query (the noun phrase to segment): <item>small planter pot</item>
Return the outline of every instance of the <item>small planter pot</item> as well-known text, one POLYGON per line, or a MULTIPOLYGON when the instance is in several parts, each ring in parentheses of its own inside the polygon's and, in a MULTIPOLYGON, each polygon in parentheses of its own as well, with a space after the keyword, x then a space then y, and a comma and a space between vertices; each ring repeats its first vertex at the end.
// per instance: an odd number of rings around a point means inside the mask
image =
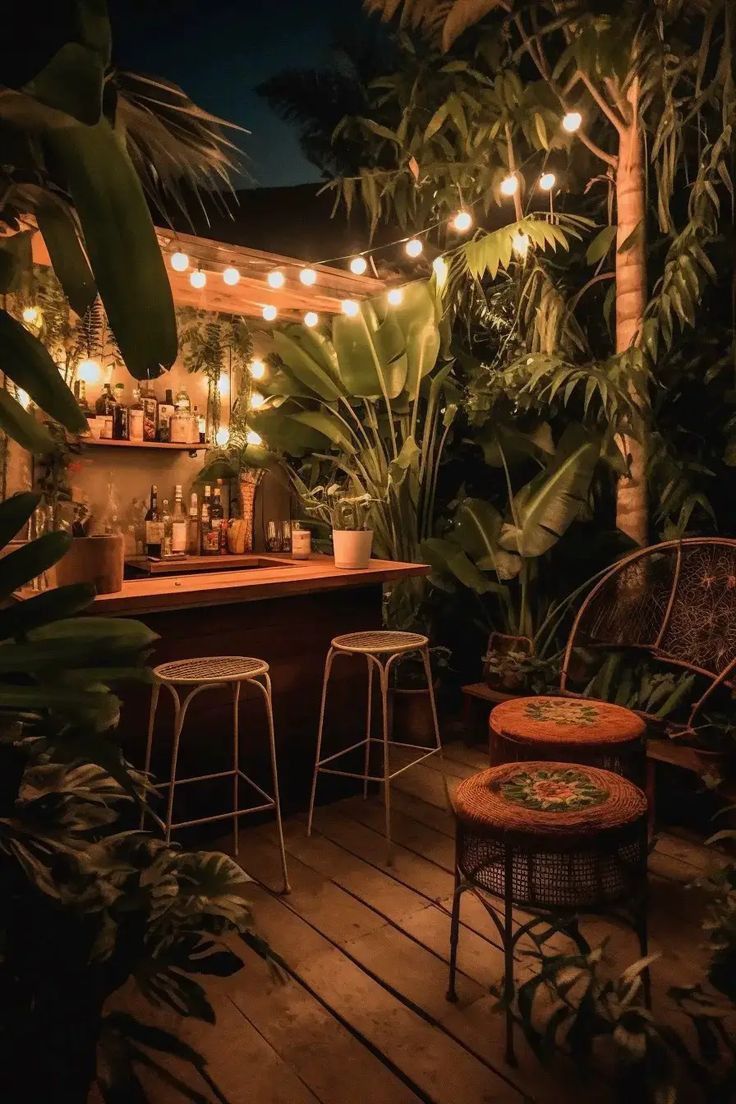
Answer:
POLYGON ((49 572, 51 585, 58 586, 80 583, 92 583, 98 595, 121 591, 123 579, 124 548, 123 535, 117 534, 74 538, 68 551, 49 572))
POLYGON ((525 692, 525 677, 520 665, 524 658, 533 654, 533 641, 528 637, 491 632, 483 670, 485 682, 491 689, 510 694, 521 694, 525 692))
POLYGON ((332 530, 335 567, 345 569, 367 569, 370 560, 373 536, 373 532, 369 530, 332 530))

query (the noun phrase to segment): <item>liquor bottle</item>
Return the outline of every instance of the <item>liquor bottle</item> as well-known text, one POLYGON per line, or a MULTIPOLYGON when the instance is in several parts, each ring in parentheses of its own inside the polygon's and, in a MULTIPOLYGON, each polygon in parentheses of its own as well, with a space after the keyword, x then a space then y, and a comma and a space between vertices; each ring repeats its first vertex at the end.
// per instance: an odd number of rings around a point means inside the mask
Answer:
POLYGON ((205 484, 203 500, 202 506, 203 510, 206 504, 209 513, 212 502, 211 486, 209 484, 205 484))
POLYGON ((161 558, 171 558, 173 546, 173 517, 169 507, 168 499, 164 499, 162 508, 161 521, 163 529, 163 533, 161 551, 161 558))
POLYGON ((89 417, 92 412, 89 406, 86 395, 86 381, 77 378, 74 383, 74 394, 78 404, 85 417, 89 417))
POLYGON ((110 384, 106 383, 95 402, 95 414, 101 417, 110 414, 114 398, 110 384))
POLYGON ((158 401, 149 384, 145 384, 145 388, 141 389, 141 400, 143 408, 143 439, 146 441, 155 441, 156 437, 158 418, 158 401))
MULTIPOLYGON (((206 418, 202 413, 197 416, 197 430, 199 443, 203 444, 206 443, 206 418)), ((195 416, 197 409, 195 406, 195 416)))
POLYGON ((135 555, 140 556, 145 555, 145 547, 146 543, 145 534, 145 521, 147 509, 144 500, 134 497, 131 504, 129 518, 135 534, 135 555))
POLYGON ((133 401, 129 409, 129 417, 128 421, 129 437, 130 441, 142 441, 144 438, 144 413, 140 390, 139 388, 135 388, 133 392, 133 401))
POLYGON ((189 394, 183 386, 177 393, 175 401, 176 408, 182 413, 190 414, 192 409, 189 394))
POLYGON ((220 535, 220 530, 219 526, 214 526, 211 518, 209 502, 205 500, 202 507, 201 525, 200 529, 201 537, 201 551, 202 555, 219 555, 220 551, 219 539, 220 535))
POLYGON ((188 519, 183 507, 182 498, 182 485, 175 485, 175 499, 172 518, 172 547, 171 551, 173 556, 181 556, 186 555, 188 531, 188 519))
POLYGON ((214 495, 210 511, 211 524, 213 528, 218 530, 218 548, 220 552, 224 552, 226 544, 226 528, 223 508, 221 498, 221 491, 220 487, 215 487, 214 491, 214 495))
POLYGON ((150 504, 145 517, 145 531, 146 555, 152 558, 160 558, 162 553, 163 533, 163 525, 158 507, 158 491, 156 485, 151 485, 150 504))
POLYGON ((201 547, 200 542, 200 526, 197 496, 196 492, 192 492, 190 500, 190 504, 188 518, 187 551, 190 556, 199 556, 201 547))
POLYGON ((158 440, 162 442, 172 442, 170 422, 175 410, 172 394, 172 389, 166 389, 164 401, 159 403, 158 408, 158 440))
POLYGON ((114 392, 113 423, 113 438, 117 440, 127 440, 129 436, 129 417, 128 408, 125 399, 125 385, 121 382, 115 385, 114 392))
POLYGON ((194 405, 192 412, 190 427, 190 442, 194 444, 200 443, 199 427, 200 417, 198 410, 198 406, 194 405))

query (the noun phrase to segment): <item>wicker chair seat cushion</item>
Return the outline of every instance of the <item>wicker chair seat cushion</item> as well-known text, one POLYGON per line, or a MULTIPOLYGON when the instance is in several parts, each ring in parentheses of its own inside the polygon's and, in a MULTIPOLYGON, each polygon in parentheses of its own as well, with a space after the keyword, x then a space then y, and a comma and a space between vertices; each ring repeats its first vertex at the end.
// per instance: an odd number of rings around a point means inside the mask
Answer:
POLYGON ((647 802, 644 793, 635 785, 617 774, 586 765, 532 761, 521 763, 506 763, 479 773, 461 783, 455 797, 456 817, 474 834, 499 839, 513 839, 529 847, 557 849, 584 842, 591 845, 595 837, 629 831, 646 816, 647 802))
POLYGON ((634 712, 623 707, 598 700, 543 696, 510 699, 498 705, 491 711, 489 723, 492 733, 501 738, 550 750, 575 749, 616 745, 642 740, 645 733, 645 722, 634 712))

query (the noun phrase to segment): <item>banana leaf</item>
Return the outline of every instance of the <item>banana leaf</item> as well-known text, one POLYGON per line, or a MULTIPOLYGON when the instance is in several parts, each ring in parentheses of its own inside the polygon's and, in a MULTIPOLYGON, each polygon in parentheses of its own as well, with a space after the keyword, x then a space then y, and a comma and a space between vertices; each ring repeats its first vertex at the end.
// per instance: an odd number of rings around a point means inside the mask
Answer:
POLYGON ((69 534, 61 532, 52 532, 27 543, 17 550, 10 553, 0 561, 0 601, 9 598, 15 590, 29 582, 55 564, 69 548, 72 539, 69 534))
POLYGON ((94 599, 95 589, 91 584, 74 584, 66 586, 53 588, 0 611, 0 640, 24 635, 33 629, 59 619, 68 617, 84 609, 94 599))
POLYGON ((115 618, 89 616, 64 619, 37 629, 29 636, 32 641, 48 641, 69 640, 72 644, 85 643, 96 644, 102 651, 113 650, 120 654, 124 651, 142 651, 152 646, 159 637, 147 626, 139 621, 115 618))
POLYGON ((29 492, 20 492, 0 502, 0 549, 4 548, 7 543, 14 538, 25 524, 29 520, 40 500, 40 495, 29 492))
POLYGON ((49 131, 45 139, 54 160, 60 167, 79 218, 90 263, 112 329, 128 370, 137 379, 154 378, 173 364, 177 354, 177 336, 172 294, 163 258, 141 183, 123 141, 104 117, 94 126, 70 126, 49 131))
POLYGON ((525 486, 514 496, 512 512, 515 522, 505 526, 500 538, 501 547, 526 558, 541 556, 554 545, 577 517, 586 499, 599 455, 599 445, 581 426, 571 425, 566 428, 546 469, 525 486))
POLYGON ((421 544, 421 553, 425 561, 437 572, 450 574, 461 583, 478 594, 485 594, 496 590, 499 585, 486 577, 476 566, 461 548, 451 541, 440 538, 427 538, 421 544))
POLYGON ((417 281, 404 287, 402 301, 393 311, 393 316, 398 323, 404 335, 407 358, 407 373, 405 387, 411 396, 415 393, 418 382, 430 373, 435 366, 440 348, 440 333, 437 321, 435 299, 430 291, 428 283, 424 281, 417 281))
POLYGON ((102 109, 102 96, 104 73, 104 61, 98 52, 79 42, 70 41, 61 46, 34 78, 23 87, 23 92, 54 111, 63 112, 84 125, 93 126, 99 121, 102 109))
POLYGON ((62 201, 45 192, 45 198, 35 206, 36 219, 49 254, 54 271, 73 310, 82 318, 95 299, 98 292, 85 254, 78 237, 76 225, 71 211, 62 201))
MULTIPOLYGON (((86 429, 86 421, 71 392, 62 379, 57 368, 46 349, 24 326, 5 311, 0 309, 0 362, 2 369, 17 386, 25 390, 36 404, 71 432, 80 432, 86 429)), ((25 419, 19 418, 5 402, 3 411, 6 417, 15 419, 20 431, 29 436, 34 436, 25 419)), ((33 451, 45 451, 39 448, 33 451)))
POLYGON ((505 463, 509 466, 533 459, 541 462, 554 452, 554 444, 550 425, 546 422, 541 422, 529 430, 522 430, 512 423, 490 421, 474 435, 474 440, 482 449, 485 462, 491 467, 502 467, 505 463))
POLYGON ((0 239, 0 293, 4 294, 21 290, 24 280, 32 273, 32 231, 22 231, 0 239))
POLYGON ((363 301, 356 316, 337 315, 333 322, 333 342, 339 363, 341 380, 350 395, 361 398, 381 398, 385 393, 390 398, 397 398, 404 388, 407 376, 406 344, 400 327, 394 316, 386 315, 382 320, 371 303, 363 301))
POLYGON ((330 448, 330 441, 328 437, 309 426, 301 424, 288 415, 300 412, 284 405, 278 409, 260 410, 249 414, 249 424, 267 443, 271 449, 297 457, 314 452, 323 452, 330 448))
POLYGON ((290 420, 312 428, 327 437, 331 443, 350 455, 354 455, 358 449, 342 421, 328 411, 303 411, 299 413, 289 415, 290 420))
POLYGON ((475 498, 466 498, 460 505, 457 511, 452 537, 481 570, 493 570, 501 581, 516 577, 521 569, 521 561, 520 557, 503 549, 498 542, 503 528, 503 518, 491 503, 475 498))
POLYGON ((340 389, 324 368, 289 334, 282 331, 275 331, 273 337, 275 350, 293 376, 304 386, 323 400, 329 402, 336 400, 340 395, 340 389))

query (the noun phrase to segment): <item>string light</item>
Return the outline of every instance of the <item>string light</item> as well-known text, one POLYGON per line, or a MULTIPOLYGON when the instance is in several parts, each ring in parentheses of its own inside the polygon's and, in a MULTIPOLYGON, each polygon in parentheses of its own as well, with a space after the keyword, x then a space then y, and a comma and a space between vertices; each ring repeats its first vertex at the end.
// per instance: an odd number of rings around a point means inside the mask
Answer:
POLYGON ((317 272, 312 268, 308 267, 301 270, 299 274, 299 278, 302 284, 306 286, 311 286, 315 284, 317 279, 317 272))
POLYGON ((270 287, 274 289, 278 289, 283 287, 285 283, 285 274, 280 270, 275 270, 268 273, 267 280, 270 287))
POLYGON ((192 287, 196 289, 201 289, 205 287, 207 280, 206 273, 200 269, 195 270, 197 271, 192 272, 189 279, 192 287))
POLYGON ((349 317, 355 317, 359 311, 359 304, 354 300, 350 299, 346 299, 341 302, 342 312, 349 317))
POLYGON ((539 187, 545 191, 550 191, 554 186, 556 182, 556 178, 555 174, 551 172, 548 172, 541 175, 539 181, 539 187))
POLYGON ((215 438, 215 442, 218 447, 224 447, 229 443, 230 435, 228 428, 224 427, 220 427, 216 432, 215 438))
POLYGON ((255 380, 263 379, 266 373, 266 366, 263 360, 256 358, 250 362, 248 369, 250 376, 255 380))
POLYGON ((253 392, 250 397, 250 408, 256 410, 260 408, 266 403, 266 397, 262 394, 258 392, 253 392))
POLYGON ((85 358, 79 364, 77 368, 76 375, 78 379, 86 384, 92 384, 98 382, 101 376, 101 365, 96 359, 90 358, 85 358))
POLYGON ((516 231, 512 237, 512 248, 514 252, 520 259, 524 259, 527 254, 530 242, 528 235, 520 231, 516 231))
POLYGON ((246 432, 246 444, 253 446, 260 446, 264 443, 262 438, 255 430, 249 429, 246 432))
POLYGON ((363 275, 367 269, 367 261, 365 257, 361 255, 352 258, 349 266, 352 273, 357 276, 363 275))
POLYGON ((460 210, 455 215, 451 224, 454 230, 458 232, 463 233, 470 229, 473 221, 471 213, 466 210, 460 210))
POLYGON ((404 292, 402 288, 391 288, 387 293, 387 300, 390 305, 395 306, 400 305, 404 297, 404 292))
POLYGON ((240 279, 240 274, 237 268, 231 266, 224 269, 222 276, 224 283, 229 286, 233 286, 237 285, 240 279))
POLYGON ((574 111, 565 114, 562 120, 562 126, 565 131, 569 133, 574 133, 579 129, 582 123, 582 116, 580 112, 574 111))
POLYGON ((181 251, 176 251, 171 255, 170 262, 172 269, 178 272, 185 272, 189 266, 189 258, 187 254, 181 251))
POLYGON ((38 307, 34 306, 28 306, 22 312, 22 320, 28 325, 35 325, 39 323, 41 319, 41 313, 38 307))
POLYGON ((405 243, 405 250, 409 257, 416 258, 423 252, 423 244, 421 240, 417 238, 413 238, 405 243))
POLYGON ((319 320, 319 316, 316 312, 312 311, 307 311, 304 315, 304 323, 307 327, 312 328, 318 324, 319 320))
POLYGON ((519 186, 518 177, 514 174, 509 174, 501 181, 500 188, 501 194, 507 197, 512 197, 517 193, 519 186))
POLYGON ((278 314, 278 308, 271 304, 266 304, 262 310, 262 316, 265 321, 274 321, 278 314))

